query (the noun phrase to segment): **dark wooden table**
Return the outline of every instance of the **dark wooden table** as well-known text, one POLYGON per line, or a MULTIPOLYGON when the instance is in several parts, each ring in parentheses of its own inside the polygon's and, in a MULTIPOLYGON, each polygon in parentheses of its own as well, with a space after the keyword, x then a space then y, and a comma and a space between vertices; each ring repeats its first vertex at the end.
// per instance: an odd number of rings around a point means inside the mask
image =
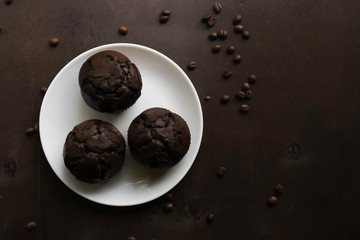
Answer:
POLYGON ((317 1, 309 0, 282 0, 278 1, 230 0, 222 1, 223 11, 217 15, 212 10, 213 1, 131 1, 15 0, 9 5, 2 0, 0 4, 0 110, 1 114, 0 163, 0 240, 25 239, 87 239, 126 239, 132 235, 139 240, 202 239, 336 239, 353 240, 360 239, 360 154, 359 149, 360 127, 360 2, 348 0, 317 1), (187 73, 194 85, 201 101, 204 118, 204 133, 201 147, 193 166, 181 182, 172 190, 174 209, 169 214, 162 210, 167 201, 162 197, 142 205, 130 207, 110 207, 94 203, 81 197, 65 186, 52 170, 43 153, 38 134, 27 136, 25 130, 37 123, 42 100, 40 88, 48 85, 63 66, 82 52, 102 44, 122 42, 137 43, 158 50, 171 58, 187 73), (234 97, 250 74, 256 74, 257 82, 251 86, 253 97, 248 103, 251 109, 246 115, 239 112, 241 102, 234 97), (239 14, 244 18, 241 23, 250 33, 250 39, 246 40, 233 32, 232 19, 239 14), (276 206, 268 207, 267 200, 278 183, 285 187, 276 206), (219 29, 228 29, 228 39, 211 42, 206 36, 219 29), (225 53, 225 48, 232 44, 243 59, 239 65, 232 64, 232 56, 225 53), (208 12, 217 17, 217 24, 212 28, 207 28, 200 20, 208 12), (159 24, 159 13, 166 8, 171 10, 170 20, 164 24, 159 24), (213 54, 210 49, 216 42, 224 47, 218 54, 213 54), (57 47, 49 47, 49 40, 54 36, 61 42, 57 47), (117 32, 120 25, 128 27, 128 34, 124 37, 117 32), (27 231, 25 225, 34 220, 38 225, 33 231, 27 231), (220 98, 227 93, 231 97, 229 104, 220 104, 220 98), (186 64, 195 60, 199 67, 189 72, 186 64), (225 176, 219 178, 216 173, 220 165, 226 168, 225 176), (232 77, 224 81, 222 74, 226 69, 233 72, 232 77), (207 224, 206 216, 214 213, 215 221, 207 224), (204 102, 204 96, 212 96, 210 101, 204 102))

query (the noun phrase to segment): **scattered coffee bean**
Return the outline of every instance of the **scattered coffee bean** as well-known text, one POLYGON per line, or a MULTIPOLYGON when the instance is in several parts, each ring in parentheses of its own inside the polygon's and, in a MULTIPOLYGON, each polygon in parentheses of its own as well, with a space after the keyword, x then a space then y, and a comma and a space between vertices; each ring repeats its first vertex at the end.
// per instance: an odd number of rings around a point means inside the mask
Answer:
POLYGON ((221 177, 222 176, 225 174, 226 170, 226 168, 224 167, 219 167, 219 169, 217 171, 217 175, 221 177))
POLYGON ((205 96, 204 100, 206 101, 210 101, 211 97, 212 96, 205 96))
POLYGON ((241 33, 243 30, 243 26, 239 24, 238 24, 234 26, 234 31, 237 33, 241 33))
POLYGON ((272 196, 268 198, 268 201, 267 201, 270 206, 273 206, 277 204, 278 202, 278 198, 274 196, 272 196))
POLYGON ((250 33, 247 31, 243 31, 241 36, 242 36, 243 39, 248 40, 250 36, 250 33))
POLYGON ((221 49, 221 45, 217 44, 212 47, 212 52, 214 53, 218 53, 221 49))
POLYGON ((246 97, 249 101, 251 99, 253 94, 251 90, 248 90, 244 93, 246 94, 246 97))
POLYGON ((244 91, 240 91, 236 94, 236 98, 240 100, 244 99, 245 97, 246 99, 246 93, 244 91))
POLYGON ((217 31, 217 35, 218 39, 223 40, 225 40, 227 38, 228 34, 227 30, 226 30, 221 29, 217 31))
POLYGON ((245 91, 250 89, 250 87, 249 83, 246 82, 242 84, 243 91, 244 89, 245 91))
POLYGON ((173 196, 172 193, 167 193, 165 196, 166 200, 168 201, 172 201, 173 200, 173 196))
POLYGON ((59 42, 58 38, 51 38, 49 41, 50 46, 54 47, 58 46, 59 42))
POLYGON ((208 13, 204 15, 201 20, 203 20, 201 21, 205 23, 208 22, 208 20, 213 16, 209 13, 208 13))
POLYGON ((234 53, 235 49, 236 48, 232 45, 228 46, 228 48, 226 50, 227 53, 230 54, 234 53))
POLYGON ((120 26, 118 30, 121 35, 125 35, 129 32, 128 31, 127 27, 123 26, 120 26))
POLYGON ((238 15, 234 17, 233 20, 233 24, 235 25, 239 24, 242 20, 242 16, 240 15, 238 15))
POLYGON ((33 230, 37 227, 37 223, 33 221, 31 221, 26 224, 26 229, 29 230, 33 230))
POLYGON ((226 71, 224 71, 223 74, 223 78, 227 79, 231 77, 232 76, 232 72, 228 70, 226 71))
POLYGON ((34 128, 32 127, 28 128, 26 130, 26 135, 28 135, 29 136, 34 134, 35 132, 34 128))
POLYGON ((254 84, 256 81, 256 76, 253 74, 252 74, 248 77, 248 81, 250 84, 254 84))
POLYGON ((222 10, 222 5, 218 2, 216 2, 213 6, 213 8, 216 13, 220 13, 222 10))
POLYGON ((129 235, 128 240, 136 240, 136 237, 132 236, 130 236, 129 235))
POLYGON ((280 184, 278 184, 275 188, 276 193, 279 194, 283 193, 284 189, 284 187, 280 184))
POLYGON ((188 68, 189 70, 193 70, 197 67, 197 63, 193 61, 192 61, 188 63, 188 68))
POLYGON ((209 39, 212 40, 216 40, 217 38, 217 33, 215 32, 213 32, 209 34, 209 39))
POLYGON ((248 112, 250 107, 246 104, 242 104, 240 107, 240 111, 245 113, 248 112))
POLYGON ((164 207, 164 211, 169 212, 171 212, 172 211, 174 206, 173 203, 167 203, 164 207))
POLYGON ((221 39, 221 40, 225 40, 228 36, 228 34, 227 30, 224 30, 223 35, 221 39))
POLYGON ((8 5, 12 4, 13 0, 5 0, 5 3, 8 5))
POLYGON ((228 95, 223 95, 220 100, 222 104, 223 102, 224 104, 229 102, 230 100, 230 96, 228 95))
POLYGON ((206 219, 208 223, 212 223, 214 220, 214 214, 212 214, 210 213, 207 217, 206 219))
POLYGON ((36 122, 33 128, 35 132, 39 132, 39 122, 36 122))
POLYGON ((211 16, 208 20, 207 22, 207 26, 210 27, 214 26, 216 23, 216 18, 215 18, 211 16))
POLYGON ((160 15, 159 20, 159 22, 163 24, 167 22, 168 22, 170 17, 166 15, 160 15))
POLYGON ((241 59, 241 56, 238 54, 236 54, 233 58, 233 62, 236 64, 240 63, 241 59))
POLYGON ((168 16, 171 14, 171 11, 167 9, 164 9, 161 11, 161 15, 168 16))
POLYGON ((217 35, 218 39, 221 39, 224 33, 224 30, 223 29, 219 29, 217 32, 217 35))
POLYGON ((40 93, 43 95, 45 95, 46 91, 47 91, 47 87, 43 87, 40 89, 40 93))

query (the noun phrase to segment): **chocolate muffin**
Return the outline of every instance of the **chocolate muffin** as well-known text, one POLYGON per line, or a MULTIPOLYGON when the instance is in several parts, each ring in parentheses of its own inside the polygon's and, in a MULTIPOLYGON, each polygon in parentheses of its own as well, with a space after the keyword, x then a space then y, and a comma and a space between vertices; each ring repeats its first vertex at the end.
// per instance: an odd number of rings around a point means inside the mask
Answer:
POLYGON ((101 112, 118 113, 132 106, 141 95, 142 83, 141 75, 136 65, 129 60, 126 56, 118 52, 112 51, 102 51, 90 57, 82 66, 79 73, 79 81, 82 97, 89 106, 94 109, 101 112))
POLYGON ((122 167, 124 162, 126 147, 124 138, 117 128, 111 124, 100 120, 87 120, 77 125, 67 136, 63 152, 64 160, 66 166, 75 177, 80 180, 89 183, 97 183, 108 179, 115 175, 122 167))
POLYGON ((164 169, 169 168, 177 164, 182 159, 189 149, 190 143, 190 132, 187 124, 183 118, 176 114, 164 108, 151 108, 143 112, 132 121, 128 131, 128 144, 132 154, 137 161, 150 168, 155 169, 164 169))

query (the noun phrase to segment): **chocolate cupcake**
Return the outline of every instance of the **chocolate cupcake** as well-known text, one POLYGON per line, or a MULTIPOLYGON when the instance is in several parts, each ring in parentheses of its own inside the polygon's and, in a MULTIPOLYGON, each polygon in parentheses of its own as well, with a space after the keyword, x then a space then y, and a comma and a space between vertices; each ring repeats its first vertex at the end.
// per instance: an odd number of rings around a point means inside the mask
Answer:
POLYGON ((151 108, 143 112, 131 122, 128 132, 128 144, 132 154, 137 161, 150 168, 155 169, 164 169, 169 168, 177 164, 182 159, 189 149, 190 143, 190 132, 187 124, 183 118, 176 114, 164 108, 151 108))
POLYGON ((141 75, 136 65, 129 60, 126 56, 118 52, 112 51, 102 51, 90 57, 82 66, 79 73, 79 82, 83 99, 92 108, 101 112, 118 113, 132 106, 141 95, 142 83, 141 75))
POLYGON ((87 120, 77 125, 67 136, 63 152, 65 165, 76 178, 87 183, 97 183, 108 179, 115 175, 122 167, 124 162, 126 147, 124 138, 117 128, 111 124, 100 120, 87 120))

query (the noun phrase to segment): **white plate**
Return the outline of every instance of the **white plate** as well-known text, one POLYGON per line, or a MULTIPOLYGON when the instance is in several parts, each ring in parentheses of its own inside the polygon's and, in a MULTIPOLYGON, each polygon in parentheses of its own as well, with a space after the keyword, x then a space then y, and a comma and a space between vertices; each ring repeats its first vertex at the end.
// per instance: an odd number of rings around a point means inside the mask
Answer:
POLYGON ((178 65, 164 55, 150 48, 134 44, 121 43, 104 45, 87 51, 69 62, 56 76, 49 87, 44 97, 40 113, 40 131, 41 143, 48 162, 58 177, 73 191, 88 199, 101 204, 116 206, 127 206, 141 204, 152 200, 164 194, 174 187, 186 174, 195 160, 202 139, 203 121, 202 111, 199 99, 195 89, 190 80, 178 65), (90 119, 100 119, 111 123, 118 128, 126 140, 128 128, 132 120, 143 111, 152 107, 164 107, 182 116, 187 123, 191 133, 191 144, 189 150, 180 163, 168 170, 164 171, 150 170, 136 162, 133 158, 127 145, 125 164, 118 174, 106 182, 97 184, 87 184, 76 179, 66 168, 63 159, 63 147, 67 134, 80 122, 90 119), (112 50, 120 52, 128 56, 131 61, 136 64, 142 76, 143 83, 142 94, 135 104, 127 110, 119 114, 110 114, 97 112, 86 105, 81 95, 78 80, 79 69, 88 58, 96 53, 105 50, 112 50))

